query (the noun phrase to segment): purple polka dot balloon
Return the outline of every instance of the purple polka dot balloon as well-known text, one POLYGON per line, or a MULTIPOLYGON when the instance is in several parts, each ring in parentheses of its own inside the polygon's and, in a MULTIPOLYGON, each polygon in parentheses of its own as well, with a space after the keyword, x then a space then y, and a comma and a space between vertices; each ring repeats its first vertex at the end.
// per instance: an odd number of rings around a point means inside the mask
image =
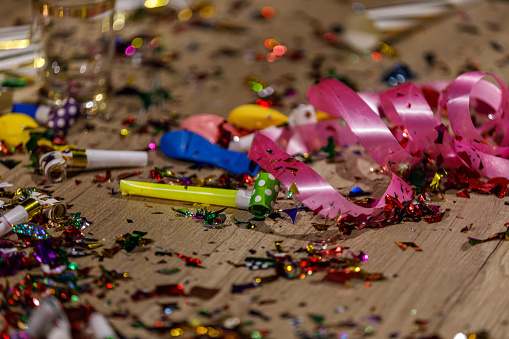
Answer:
POLYGON ((47 126, 52 129, 56 135, 64 136, 68 130, 74 123, 80 114, 80 109, 79 105, 74 98, 64 99, 64 104, 51 110, 49 114, 47 126))

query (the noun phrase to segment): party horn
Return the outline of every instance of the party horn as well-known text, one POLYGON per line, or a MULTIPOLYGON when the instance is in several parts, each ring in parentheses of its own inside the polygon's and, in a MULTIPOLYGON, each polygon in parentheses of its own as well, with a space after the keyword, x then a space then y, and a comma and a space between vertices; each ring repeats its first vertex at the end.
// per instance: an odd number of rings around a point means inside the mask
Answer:
POLYGON ((174 185, 155 183, 150 183, 125 180, 120 180, 120 188, 123 195, 129 195, 149 197, 196 203, 208 204, 249 210, 256 217, 265 217, 272 211, 281 184, 272 175, 265 173, 261 173, 257 178, 253 191, 245 190, 239 190, 204 187, 174 185))
POLYGON ((12 225, 14 225, 26 222, 39 213, 42 209, 42 205, 36 199, 30 198, 15 207, 8 212, 0 216, 0 237, 6 234, 12 230, 12 225))
POLYGON ((62 182, 66 177, 66 167, 72 167, 90 169, 110 168, 133 167, 143 167, 147 165, 148 159, 148 154, 144 151, 127 151, 85 149, 87 150, 70 150, 63 152, 53 151, 42 154, 39 159, 39 164, 41 172, 54 182, 62 182))
POLYGON ((260 173, 255 179, 254 189, 252 193, 248 210, 252 214, 256 217, 266 217, 273 211, 280 187, 281 183, 271 174, 267 173, 260 173))
POLYGON ((90 315, 88 324, 95 336, 95 338, 101 339, 105 338, 112 339, 117 339, 118 337, 113 329, 104 316, 101 313, 95 312, 90 315))
POLYGON ((32 192, 30 197, 38 201, 41 205, 42 211, 45 216, 49 219, 53 221, 58 221, 62 220, 65 216, 67 212, 67 208, 65 204, 60 203, 60 201, 56 199, 52 198, 45 194, 40 192, 32 192))
POLYGON ((65 216, 67 209, 64 204, 60 204, 58 200, 51 198, 43 193, 33 192, 28 198, 8 212, 2 215, 0 213, 0 237, 12 230, 12 225, 25 223, 41 212, 45 214, 48 219, 55 221, 59 221, 65 216))

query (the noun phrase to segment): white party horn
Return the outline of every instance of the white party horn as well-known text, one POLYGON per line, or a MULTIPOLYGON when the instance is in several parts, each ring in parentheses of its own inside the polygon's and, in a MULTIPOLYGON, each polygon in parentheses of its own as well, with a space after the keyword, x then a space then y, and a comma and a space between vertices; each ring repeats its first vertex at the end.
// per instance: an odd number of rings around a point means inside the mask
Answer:
POLYGON ((65 216, 67 211, 67 207, 58 200, 50 197, 44 193, 38 192, 33 192, 30 197, 36 199, 42 205, 42 209, 45 216, 49 219, 53 221, 57 221, 62 220, 65 216))
POLYGON ((28 198, 23 202, 12 209, 8 212, 2 215, 0 213, 0 237, 6 234, 12 230, 12 225, 20 224, 25 223, 30 220, 33 216, 37 215, 42 210, 42 206, 40 202, 33 198, 28 198))
POLYGON ((39 159, 39 165, 41 170, 44 175, 54 182, 62 182, 66 177, 66 168, 71 167, 89 169, 132 167, 143 167, 147 165, 148 159, 148 154, 144 151, 128 151, 106 150, 84 149, 86 150, 70 150, 63 152, 53 151, 42 154, 39 159))

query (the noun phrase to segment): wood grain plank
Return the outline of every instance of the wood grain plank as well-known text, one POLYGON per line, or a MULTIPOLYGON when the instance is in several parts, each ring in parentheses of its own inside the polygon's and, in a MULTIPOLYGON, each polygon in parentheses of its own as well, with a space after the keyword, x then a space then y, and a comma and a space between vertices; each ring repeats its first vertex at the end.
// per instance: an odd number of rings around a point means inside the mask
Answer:
MULTIPOLYGON (((334 225, 326 231, 317 231, 311 224, 324 221, 308 212, 300 212, 294 225, 288 217, 256 223, 254 230, 235 225, 232 217, 244 221, 251 217, 247 211, 226 209, 227 221, 224 229, 207 229, 197 219, 178 217, 171 207, 195 209, 201 207, 177 202, 109 194, 119 191, 117 175, 131 170, 112 169, 112 180, 99 185, 93 181, 96 174, 104 175, 106 171, 70 171, 69 179, 60 184, 42 184, 43 177, 22 166, 29 163, 25 154, 6 157, 24 161, 12 170, 0 165, 0 182, 7 181, 18 187, 47 187, 74 207, 69 212, 79 212, 93 223, 83 232, 111 247, 120 235, 137 230, 148 232, 146 236, 154 241, 149 247, 129 253, 122 251, 112 258, 83 257, 74 259, 82 267, 92 266, 91 277, 84 281, 93 284, 100 275, 99 266, 128 273, 132 279, 117 281, 111 291, 94 285, 94 295, 83 294, 77 304, 89 304, 104 313, 119 330, 129 338, 168 338, 170 334, 150 332, 131 326, 138 319, 151 326, 164 315, 160 303, 177 302, 180 308, 166 318, 170 321, 198 321, 203 324, 214 323, 232 317, 252 322, 245 331, 268 330, 267 339, 296 338, 289 317, 302 318, 302 329, 311 336, 319 327, 309 316, 323 314, 326 333, 348 333, 351 338, 366 338, 366 329, 373 331, 372 338, 419 336, 435 333, 450 339, 457 333, 487 329, 494 338, 504 338, 508 324, 505 292, 509 268, 506 242, 491 242, 472 247, 467 242, 467 236, 482 238, 504 229, 509 213, 500 198, 475 194, 469 199, 458 198, 452 190, 438 204, 450 210, 442 222, 434 224, 408 222, 379 229, 356 230, 335 243, 355 252, 365 251, 371 259, 361 267, 372 272, 383 272, 387 278, 366 286, 364 281, 354 280, 348 286, 322 281, 325 272, 316 273, 303 279, 289 280, 282 278, 238 294, 231 294, 231 284, 244 284, 275 273, 273 269, 253 271, 232 264, 242 264, 247 256, 266 256, 266 251, 275 251, 274 241, 283 241, 283 246, 296 260, 306 256, 299 251, 310 242, 336 237, 338 233, 334 225), (163 284, 182 284, 186 293, 196 286, 220 289, 210 301, 192 297, 161 297, 135 302, 130 297, 138 290, 150 291, 163 284), (189 267, 176 256, 157 256, 155 251, 170 251, 200 258, 203 268, 189 267), (415 242, 424 251, 400 250, 395 241, 415 242), (155 271, 166 268, 179 268, 178 273, 166 276, 155 271), (422 331, 415 331, 415 320, 430 322, 422 331), (471 223, 474 227, 466 234, 459 231, 471 223), (267 317, 268 321, 257 315, 256 311, 267 317), (206 310, 210 316, 197 314, 206 310), (127 317, 114 316, 114 311, 127 317)), ((134 22, 118 33, 125 38, 146 32, 160 35, 167 49, 181 56, 171 61, 172 70, 162 72, 162 81, 176 100, 165 102, 164 109, 150 112, 146 119, 167 119, 175 113, 181 121, 186 115, 212 113, 226 117, 234 107, 255 101, 259 96, 245 85, 245 78, 252 75, 282 91, 292 87, 297 95, 282 98, 281 112, 288 114, 294 105, 306 102, 306 91, 315 81, 310 75, 312 62, 323 58, 322 73, 330 69, 354 79, 360 90, 382 89, 381 76, 401 59, 419 74, 419 81, 449 79, 474 61, 485 70, 507 78, 506 56, 489 45, 492 40, 504 46, 509 43, 505 18, 508 4, 503 2, 486 2, 467 12, 454 15, 394 43, 400 59, 384 58, 380 63, 373 63, 361 53, 328 45, 322 39, 322 33, 345 23, 351 12, 351 1, 317 2, 312 5, 307 0, 281 0, 273 5, 281 19, 268 22, 247 21, 245 16, 227 14, 229 2, 215 2, 216 14, 229 17, 231 23, 250 26, 245 34, 207 30, 175 31, 175 22, 150 17, 134 22), (288 46, 289 50, 303 52, 302 60, 278 60, 272 63, 254 61, 250 56, 255 52, 267 53, 262 41, 273 37, 288 46), (214 56, 222 46, 239 52, 236 57, 214 56), (430 67, 423 56, 431 50, 441 67, 430 67), (208 74, 204 81, 195 81, 193 71, 208 74), (478 25, 478 34, 468 33, 465 28, 478 25), (356 63, 349 62, 353 52, 360 60, 356 63), (451 33, 451 38, 442 38, 445 32, 451 33), (198 49, 192 50, 189 43, 195 43, 198 49)), ((141 150, 160 138, 161 133, 132 133, 128 138, 120 135, 124 119, 138 114, 140 103, 130 99, 120 100, 110 119, 81 119, 69 132, 67 141, 81 148, 141 150)), ((375 165, 366 154, 356 154, 357 148, 342 149, 345 162, 330 164, 318 159, 312 167, 344 195, 356 185, 380 198, 388 179, 369 170, 375 165)), ((151 181, 150 169, 169 165, 179 175, 222 175, 221 169, 192 170, 189 163, 168 158, 158 150, 149 153, 150 162, 134 180, 151 181)), ((151 73, 145 68, 116 60, 114 76, 114 88, 121 89, 131 78, 141 90, 150 90, 151 73)), ((19 17, 29 18, 22 5, 29 0, 2 1, 1 26, 19 17)), ((14 92, 17 100, 36 101, 35 85, 14 92)), ((255 11, 267 5, 266 1, 254 0, 247 3, 248 9, 255 11)), ((11 285, 19 281, 26 271, 8 279, 11 285)), ((284 200, 278 202, 278 208, 294 206, 284 200)), ((376 6, 386 2, 372 0, 365 5, 376 6)))

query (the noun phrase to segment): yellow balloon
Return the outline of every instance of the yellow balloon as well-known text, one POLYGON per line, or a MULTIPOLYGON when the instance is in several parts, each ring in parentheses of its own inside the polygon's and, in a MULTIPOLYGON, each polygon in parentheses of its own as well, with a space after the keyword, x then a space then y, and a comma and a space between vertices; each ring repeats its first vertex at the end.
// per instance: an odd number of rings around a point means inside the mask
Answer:
POLYGON ((9 147, 14 147, 20 144, 24 144, 29 141, 30 137, 29 133, 29 129, 38 127, 37 122, 29 116, 24 114, 18 113, 9 113, 0 116, 0 141, 3 141, 9 147))
POLYGON ((329 114, 322 111, 316 111, 316 116, 318 121, 329 120, 331 120, 340 119, 336 116, 334 116, 329 114))
POLYGON ((232 110, 228 118, 228 121, 238 127, 249 130, 260 130, 272 126, 277 126, 286 123, 288 119, 288 117, 274 109, 253 104, 248 104, 239 106, 232 110))

